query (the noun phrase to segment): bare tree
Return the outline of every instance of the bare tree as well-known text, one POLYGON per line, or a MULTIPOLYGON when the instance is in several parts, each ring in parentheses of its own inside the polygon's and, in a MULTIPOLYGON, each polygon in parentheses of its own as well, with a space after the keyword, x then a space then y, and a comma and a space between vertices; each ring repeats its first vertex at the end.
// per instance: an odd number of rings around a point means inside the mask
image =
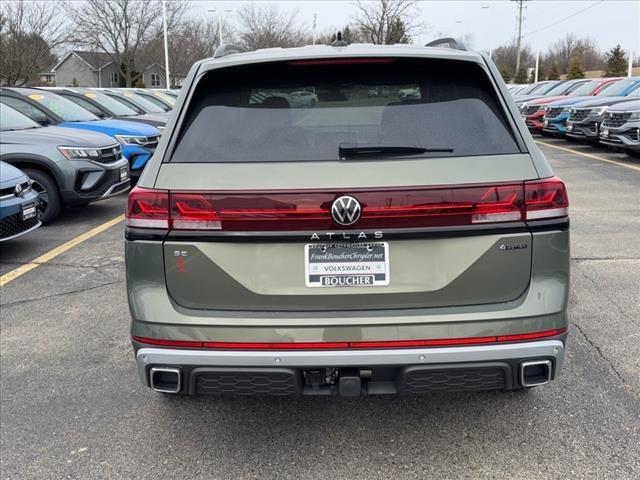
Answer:
MULTIPOLYGON (((172 75, 183 75, 187 73, 193 64, 200 59, 212 56, 215 50, 219 46, 218 23, 217 19, 210 21, 192 18, 175 25, 168 37, 168 44, 170 71, 172 75)), ((144 46, 141 55, 149 61, 164 65, 164 46, 161 31, 153 39, 144 46)), ((223 25, 223 36, 225 41, 233 43, 235 34, 228 22, 223 25)), ((175 77, 171 81, 175 84, 175 77)))
POLYGON ((0 2, 0 76, 9 85, 23 85, 33 79, 37 74, 55 61, 55 56, 51 50, 62 44, 66 39, 64 20, 59 10, 53 2, 20 1, 0 2))
POLYGON ((560 72, 566 73, 573 58, 579 56, 586 70, 599 69, 604 67, 604 59, 602 53, 598 51, 592 38, 586 38, 578 39, 574 33, 568 33, 564 38, 554 43, 548 50, 545 60, 555 64, 560 72))
MULTIPOLYGON (((127 86, 132 86, 141 75, 141 53, 146 45, 161 34, 162 16, 157 13, 162 9, 161 0, 86 0, 79 8, 77 4, 65 3, 65 10, 73 24, 73 39, 74 43, 107 53, 118 69, 127 86)), ((189 4, 177 1, 169 1, 167 5, 169 30, 180 23, 189 4)))
POLYGON ((374 3, 358 1, 356 7, 358 11, 353 20, 353 25, 361 34, 367 42, 379 44, 410 43, 412 36, 422 30, 422 25, 416 22, 414 14, 417 4, 415 0, 378 0, 374 3))
MULTIPOLYGON (((492 52, 492 58, 502 75, 512 79, 516 76, 518 72, 515 72, 515 68, 517 53, 517 45, 515 39, 512 43, 494 48, 492 52)), ((535 66, 535 57, 528 45, 524 45, 521 48, 520 61, 521 67, 524 67, 526 73, 526 68, 535 66)))
POLYGON ((252 3, 241 7, 238 11, 238 16, 240 27, 238 37, 241 44, 249 50, 274 47, 292 47, 304 45, 307 41, 307 36, 298 20, 298 14, 295 10, 286 12, 281 10, 276 4, 256 4, 252 3))

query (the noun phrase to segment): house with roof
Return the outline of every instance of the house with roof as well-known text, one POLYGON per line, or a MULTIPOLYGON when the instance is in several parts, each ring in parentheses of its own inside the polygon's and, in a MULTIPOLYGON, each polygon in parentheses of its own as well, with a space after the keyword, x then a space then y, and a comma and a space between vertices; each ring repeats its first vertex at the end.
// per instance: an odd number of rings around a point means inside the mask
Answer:
MULTIPOLYGON (((124 81, 119 73, 119 69, 113 60, 110 54, 103 52, 95 52, 72 50, 66 55, 48 72, 40 73, 40 80, 51 84, 51 73, 55 77, 55 86, 103 87, 107 88, 124 86, 124 81)), ((137 70, 142 76, 139 80, 148 88, 166 88, 165 68, 157 63, 153 62, 146 64, 136 65, 137 70)), ((185 75, 172 75, 175 83, 180 84, 185 75)))

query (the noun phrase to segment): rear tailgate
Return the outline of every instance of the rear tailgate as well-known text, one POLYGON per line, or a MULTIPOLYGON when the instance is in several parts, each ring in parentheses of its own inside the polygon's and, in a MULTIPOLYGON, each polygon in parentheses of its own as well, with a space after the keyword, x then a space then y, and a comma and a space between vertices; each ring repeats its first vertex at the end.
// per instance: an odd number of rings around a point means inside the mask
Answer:
MULTIPOLYGON (((354 227, 345 228, 335 224, 316 229, 273 231, 172 232, 164 244, 166 280, 169 293, 177 304, 190 308, 232 310, 326 310, 412 308, 491 303, 509 301, 521 295, 529 285, 531 262, 531 235, 522 223, 503 225, 415 229, 367 228, 364 217, 354 227), (305 246, 310 244, 347 245, 352 244, 387 244, 388 285, 313 288, 308 285, 308 267, 305 246)), ((387 191, 387 198, 399 199, 394 186, 404 185, 403 191, 433 187, 440 191, 443 185, 466 185, 476 183, 511 183, 537 177, 528 155, 511 155, 487 158, 475 157, 450 159, 406 160, 341 164, 257 164, 248 170, 244 164, 163 164, 156 184, 156 188, 180 191, 203 191, 234 192, 226 196, 227 201, 240 195, 244 205, 256 207, 265 196, 277 196, 279 192, 308 192, 307 197, 321 196, 332 199, 342 195, 350 195, 361 200, 367 213, 367 191, 387 191), (358 179, 358 188, 349 188, 349 182, 358 179), (255 191, 269 192, 264 194, 245 193, 255 191)), ((318 202, 325 205, 326 218, 330 218, 326 202, 318 202)))
POLYGON ((436 58, 330 58, 259 63, 214 69, 200 77, 152 188, 166 196, 158 211, 170 209, 169 233, 164 242, 166 284, 171 298, 182 307, 212 310, 311 311, 414 308, 495 303, 516 299, 527 289, 531 274, 532 236, 525 224, 524 183, 539 176, 485 69, 470 56, 465 61, 436 58), (358 203, 360 218, 338 219, 333 204, 346 195, 358 203), (356 152, 362 146, 414 149, 397 155, 367 154, 348 158, 342 152, 356 152))

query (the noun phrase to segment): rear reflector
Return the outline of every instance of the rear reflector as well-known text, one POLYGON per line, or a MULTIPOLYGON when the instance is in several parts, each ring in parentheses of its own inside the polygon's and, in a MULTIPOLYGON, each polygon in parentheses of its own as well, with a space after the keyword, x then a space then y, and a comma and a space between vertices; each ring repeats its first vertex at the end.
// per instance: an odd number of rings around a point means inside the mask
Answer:
POLYGON ((224 349, 243 350, 315 350, 348 349, 408 348, 425 347, 460 346, 532 340, 559 335, 567 332, 567 327, 546 331, 512 335, 464 338, 416 340, 368 341, 346 342, 228 342, 169 340, 132 336, 132 340, 139 343, 150 345, 185 348, 224 349))
POLYGON ((479 224, 512 222, 563 217, 568 215, 568 201, 565 187, 561 180, 553 178, 512 184, 366 190, 340 191, 309 191, 205 192, 154 190, 136 187, 130 192, 127 216, 127 226, 139 228, 158 228, 178 230, 221 230, 235 232, 304 231, 334 230, 341 227, 332 220, 331 209, 334 199, 346 194, 356 197, 362 208, 360 219, 348 228, 360 229, 447 227, 479 224))

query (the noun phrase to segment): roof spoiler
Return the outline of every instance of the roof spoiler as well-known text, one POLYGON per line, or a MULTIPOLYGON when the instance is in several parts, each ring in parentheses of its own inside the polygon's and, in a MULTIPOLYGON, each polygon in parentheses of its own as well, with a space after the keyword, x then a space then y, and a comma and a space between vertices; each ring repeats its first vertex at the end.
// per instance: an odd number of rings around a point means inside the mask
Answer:
POLYGON ((449 37, 444 37, 432 41, 426 44, 425 47, 430 47, 449 48, 459 50, 466 51, 467 49, 462 40, 449 37))
POLYGON ((220 58, 232 54, 243 53, 247 51, 247 50, 239 46, 231 44, 223 44, 216 48, 214 53, 213 58, 220 58))

